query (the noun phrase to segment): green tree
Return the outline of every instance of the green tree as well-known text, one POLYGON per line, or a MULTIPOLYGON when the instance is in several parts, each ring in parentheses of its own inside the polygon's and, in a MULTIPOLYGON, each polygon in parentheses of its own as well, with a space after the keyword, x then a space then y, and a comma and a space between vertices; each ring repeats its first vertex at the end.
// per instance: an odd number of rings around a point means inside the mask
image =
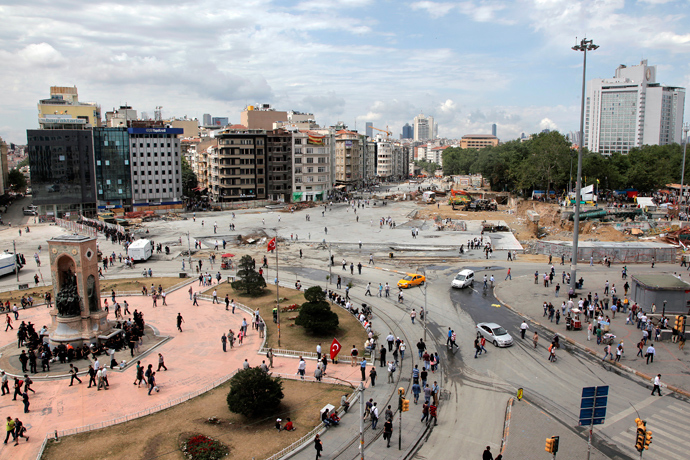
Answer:
POLYGON ((25 176, 16 168, 9 171, 8 176, 8 183, 12 191, 16 193, 24 193, 27 186, 27 182, 25 176))
POLYGON ((182 156, 181 169, 183 192, 183 194, 188 197, 192 196, 194 194, 194 190, 198 185, 198 180, 196 175, 189 164, 185 156, 182 156))
POLYGON ((433 162, 429 162, 425 160, 416 160, 415 165, 419 167, 423 170, 427 172, 427 174, 433 176, 435 171, 442 168, 438 165, 439 164, 433 162))
POLYGON ((274 414, 284 396, 282 382, 279 377, 273 377, 268 373, 256 367, 238 371, 230 380, 231 389, 227 397, 227 402, 229 410, 234 413, 237 413, 249 418, 253 418, 274 414))
POLYGON ((254 264, 251 256, 246 255, 241 258, 239 264, 239 268, 237 272, 238 279, 231 283, 233 289, 244 292, 249 295, 256 296, 262 295, 266 287, 266 283, 262 275, 257 272, 253 267, 254 264))
POLYGON ((338 328, 339 322, 338 315, 332 311, 330 305, 326 300, 326 296, 323 290, 318 285, 305 290, 304 296, 307 301, 301 305, 295 324, 304 327, 308 332, 318 335, 322 335, 333 332, 338 328))

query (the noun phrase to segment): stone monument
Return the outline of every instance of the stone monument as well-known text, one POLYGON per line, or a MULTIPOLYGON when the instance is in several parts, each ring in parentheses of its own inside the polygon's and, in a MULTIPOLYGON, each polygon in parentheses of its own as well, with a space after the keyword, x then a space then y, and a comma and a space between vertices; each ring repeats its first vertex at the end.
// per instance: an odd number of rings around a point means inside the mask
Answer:
POLYGON ((96 238, 78 235, 67 235, 54 238, 48 241, 55 308, 50 311, 52 322, 49 332, 51 344, 69 343, 76 347, 84 343, 91 344, 107 337, 112 331, 107 319, 108 312, 101 309, 98 270, 98 255, 96 238))

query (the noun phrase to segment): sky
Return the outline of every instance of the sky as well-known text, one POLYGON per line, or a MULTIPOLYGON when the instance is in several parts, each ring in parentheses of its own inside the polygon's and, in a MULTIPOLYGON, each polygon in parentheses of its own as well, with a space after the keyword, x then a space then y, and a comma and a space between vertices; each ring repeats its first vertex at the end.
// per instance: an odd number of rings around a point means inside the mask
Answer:
MULTIPOLYGON (((252 0, 234 1, 132 0, 128 2, 59 0, 0 0, 0 86, 5 96, 0 106, 0 137, 9 142, 26 143, 26 129, 37 129, 37 101, 49 97, 49 86, 78 86, 80 101, 97 102, 104 112, 126 104, 153 117, 154 108, 161 105, 163 117, 199 118, 206 112, 239 123, 241 111, 248 105, 268 103, 277 110, 311 112, 323 127, 340 121, 363 132, 366 121, 399 137, 403 125, 422 112, 436 119, 439 137, 458 138, 466 134, 487 134, 495 122, 500 140, 506 141, 547 128, 566 132, 579 130, 583 54, 570 48, 585 36, 601 47, 587 55, 587 78, 612 78, 618 64, 637 65, 643 59, 658 67, 657 80, 664 85, 690 87, 690 0, 522 0, 416 1, 394 0, 252 0)), ((686 102, 685 119, 690 111, 686 102)))

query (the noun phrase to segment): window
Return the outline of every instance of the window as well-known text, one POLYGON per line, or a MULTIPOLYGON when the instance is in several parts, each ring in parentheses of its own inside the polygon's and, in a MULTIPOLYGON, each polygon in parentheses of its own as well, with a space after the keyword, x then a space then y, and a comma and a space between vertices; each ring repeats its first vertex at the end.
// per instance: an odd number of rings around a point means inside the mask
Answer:
POLYGON ((309 154, 313 153, 313 150, 315 149, 308 147, 306 149, 306 153, 309 154))
POLYGON ((310 157, 305 160, 307 160, 306 163, 314 163, 314 158, 312 157, 310 157))
POLYGON ((318 167, 318 172, 320 173, 324 173, 326 172, 326 168, 324 167, 318 167))
POLYGON ((296 164, 300 164, 302 163, 302 159, 300 158, 296 158, 294 159, 295 163, 296 164))

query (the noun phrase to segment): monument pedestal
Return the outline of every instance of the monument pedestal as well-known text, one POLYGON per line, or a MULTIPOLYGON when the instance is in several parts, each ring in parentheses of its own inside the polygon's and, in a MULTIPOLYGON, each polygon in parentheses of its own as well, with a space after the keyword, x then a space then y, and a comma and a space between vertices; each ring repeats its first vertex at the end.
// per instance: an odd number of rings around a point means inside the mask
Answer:
POLYGON ((95 238, 78 235, 67 235, 48 240, 55 307, 51 312, 50 342, 54 345, 69 344, 79 348, 85 343, 90 345, 106 339, 114 333, 107 320, 108 312, 101 309, 98 270, 99 257, 95 238))

